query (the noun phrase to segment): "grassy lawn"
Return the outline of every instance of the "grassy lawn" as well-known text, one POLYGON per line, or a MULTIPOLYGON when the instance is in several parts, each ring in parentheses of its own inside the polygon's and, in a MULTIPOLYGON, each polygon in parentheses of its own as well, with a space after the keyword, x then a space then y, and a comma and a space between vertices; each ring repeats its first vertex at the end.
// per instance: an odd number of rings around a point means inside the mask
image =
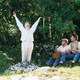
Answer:
POLYGON ((17 74, 17 73, 13 75, 2 75, 0 76, 0 80, 10 80, 11 77, 15 75, 27 76, 27 75, 31 74, 35 76, 37 76, 41 79, 39 80, 49 80, 51 77, 56 76, 60 76, 62 80, 80 80, 80 67, 78 66, 76 66, 72 68, 63 67, 51 68, 47 71, 40 71, 36 70, 31 72, 21 74, 17 74))

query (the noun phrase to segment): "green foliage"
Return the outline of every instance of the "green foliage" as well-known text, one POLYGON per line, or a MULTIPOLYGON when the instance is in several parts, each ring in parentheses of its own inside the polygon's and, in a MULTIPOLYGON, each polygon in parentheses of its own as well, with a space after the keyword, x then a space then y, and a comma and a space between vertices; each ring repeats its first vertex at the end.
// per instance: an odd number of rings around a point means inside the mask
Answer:
POLYGON ((49 56, 53 49, 55 44, 60 44, 61 40, 63 37, 67 37, 69 40, 70 35, 76 31, 79 36, 80 26, 80 0, 0 0, 0 42, 1 46, 0 50, 4 52, 10 56, 11 57, 13 57, 16 62, 20 61, 20 52, 21 54, 20 47, 20 33, 18 29, 17 28, 14 18, 12 16, 12 12, 15 10, 17 14, 17 15, 23 24, 26 20, 27 20, 31 22, 33 24, 37 19, 40 15, 41 16, 45 18, 44 26, 42 23, 43 23, 42 19, 41 21, 38 27, 38 28, 35 33, 35 49, 33 54, 33 62, 38 63, 40 64, 38 65, 44 65, 49 56), (50 16, 51 20, 49 22, 49 18, 50 16), (51 27, 51 29, 49 29, 49 24, 51 27), (51 38, 50 35, 50 30, 51 32, 51 38), (37 58, 36 62, 34 59, 37 58))
MULTIPOLYGON (((47 22, 45 22, 45 27, 42 27, 42 23, 40 26, 41 26, 40 31, 42 33, 49 34, 49 27, 48 29, 49 23, 51 23, 52 30, 52 34, 53 36, 51 37, 55 37, 57 35, 54 33, 59 33, 61 36, 62 39, 63 35, 63 34, 67 32, 67 33, 72 31, 73 32, 75 31, 75 27, 78 26, 74 24, 74 20, 80 18, 78 17, 80 13, 79 12, 80 9, 79 8, 80 3, 78 1, 80 0, 75 0, 78 2, 76 3, 72 0, 73 1, 69 0, 68 1, 62 0, 64 1, 56 0, 58 1, 54 0, 55 1, 51 0, 32 0, 26 1, 28 0, 24 1, 26 0, 13 0, 15 1, 9 0, 1 0, 0 3, 1 3, 0 6, 1 7, 0 10, 0 22, 1 28, 0 26, 1 32, 0 31, 1 37, 2 40, 3 38, 3 43, 6 42, 4 43, 8 43, 9 38, 12 37, 12 39, 14 39, 14 35, 18 34, 16 33, 18 32, 14 31, 15 27, 13 18, 12 17, 12 11, 15 10, 16 10, 17 14, 19 18, 23 23, 27 20, 31 21, 33 24, 34 22, 37 18, 37 17, 41 16, 46 17, 47 22), (48 21, 47 17, 51 17, 51 21, 49 22, 48 21), (2 34, 6 34, 5 33, 7 32, 7 36, 2 34), (47 23, 48 25, 46 25, 47 23)), ((18 37, 15 37, 16 41, 18 40, 16 38, 18 37)), ((49 35, 45 36, 48 37, 49 37, 49 35)), ((19 35, 18 38, 20 37, 19 35)), ((57 36, 59 36, 58 34, 57 36)), ((12 41, 11 43, 13 43, 12 41)))
POLYGON ((0 54, 0 74, 4 72, 5 70, 6 69, 14 63, 12 61, 8 61, 5 57, 1 51, 0 54))

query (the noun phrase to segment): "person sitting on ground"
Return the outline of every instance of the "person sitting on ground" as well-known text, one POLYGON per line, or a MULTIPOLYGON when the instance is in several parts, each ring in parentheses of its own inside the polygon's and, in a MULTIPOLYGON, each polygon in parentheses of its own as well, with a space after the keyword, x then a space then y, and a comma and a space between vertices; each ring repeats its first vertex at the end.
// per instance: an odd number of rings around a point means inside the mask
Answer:
POLYGON ((56 67, 58 64, 60 60, 61 55, 62 54, 57 51, 58 47, 58 45, 56 45, 55 48, 54 52, 50 58, 47 62, 46 64, 47 66, 51 66, 56 67))
POLYGON ((67 46, 68 42, 68 39, 62 39, 61 46, 60 47, 56 46, 55 51, 53 54, 53 55, 48 61, 46 64, 49 66, 53 66, 56 67, 59 63, 60 62, 65 62, 66 56, 67 51, 68 53, 68 44, 67 46))
POLYGON ((74 34, 71 36, 71 43, 69 44, 70 50, 68 50, 72 53, 67 54, 67 58, 72 60, 71 63, 73 64, 77 61, 78 61, 80 54, 80 42, 78 40, 78 35, 74 34))
POLYGON ((66 60, 66 56, 69 52, 70 54, 69 50, 68 39, 64 38, 63 40, 62 38, 62 44, 61 42, 62 45, 56 50, 62 54, 62 56, 60 58, 60 62, 58 63, 63 64, 66 60))

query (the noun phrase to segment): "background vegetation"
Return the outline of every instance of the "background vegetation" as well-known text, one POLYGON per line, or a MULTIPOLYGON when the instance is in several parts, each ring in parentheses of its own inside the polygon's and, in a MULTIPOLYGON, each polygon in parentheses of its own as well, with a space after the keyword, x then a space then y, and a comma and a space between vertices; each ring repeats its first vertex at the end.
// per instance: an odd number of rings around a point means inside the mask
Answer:
POLYGON ((31 22, 32 25, 35 22, 39 16, 42 16, 43 18, 40 23, 37 30, 36 31, 34 35, 35 39, 35 43, 32 61, 40 66, 44 65, 46 61, 49 57, 52 52, 54 45, 59 44, 60 46, 60 42, 63 37, 67 37, 70 41, 70 35, 73 33, 77 33, 79 36, 80 32, 80 0, 0 0, 0 52, 0 72, 2 72, 9 66, 20 61, 21 60, 20 41, 20 32, 17 27, 14 18, 12 16, 12 12, 15 10, 17 13, 18 18, 20 19, 23 24, 26 20, 27 20, 31 22), (15 60, 13 61, 12 61, 5 59, 5 57, 4 53, 10 57, 11 57, 15 60), (7 64, 7 66, 4 65, 7 64))

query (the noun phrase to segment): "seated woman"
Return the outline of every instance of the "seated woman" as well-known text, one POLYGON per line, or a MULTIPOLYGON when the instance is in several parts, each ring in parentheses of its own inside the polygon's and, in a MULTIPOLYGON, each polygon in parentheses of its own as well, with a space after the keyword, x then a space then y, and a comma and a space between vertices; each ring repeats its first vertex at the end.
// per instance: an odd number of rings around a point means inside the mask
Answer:
POLYGON ((60 63, 58 62, 63 62, 61 63, 65 62, 66 56, 67 51, 68 53, 68 44, 67 46, 68 42, 68 39, 62 39, 61 45, 58 49, 58 46, 55 47, 55 51, 52 56, 48 61, 46 64, 49 66, 53 66, 55 67, 60 63))

